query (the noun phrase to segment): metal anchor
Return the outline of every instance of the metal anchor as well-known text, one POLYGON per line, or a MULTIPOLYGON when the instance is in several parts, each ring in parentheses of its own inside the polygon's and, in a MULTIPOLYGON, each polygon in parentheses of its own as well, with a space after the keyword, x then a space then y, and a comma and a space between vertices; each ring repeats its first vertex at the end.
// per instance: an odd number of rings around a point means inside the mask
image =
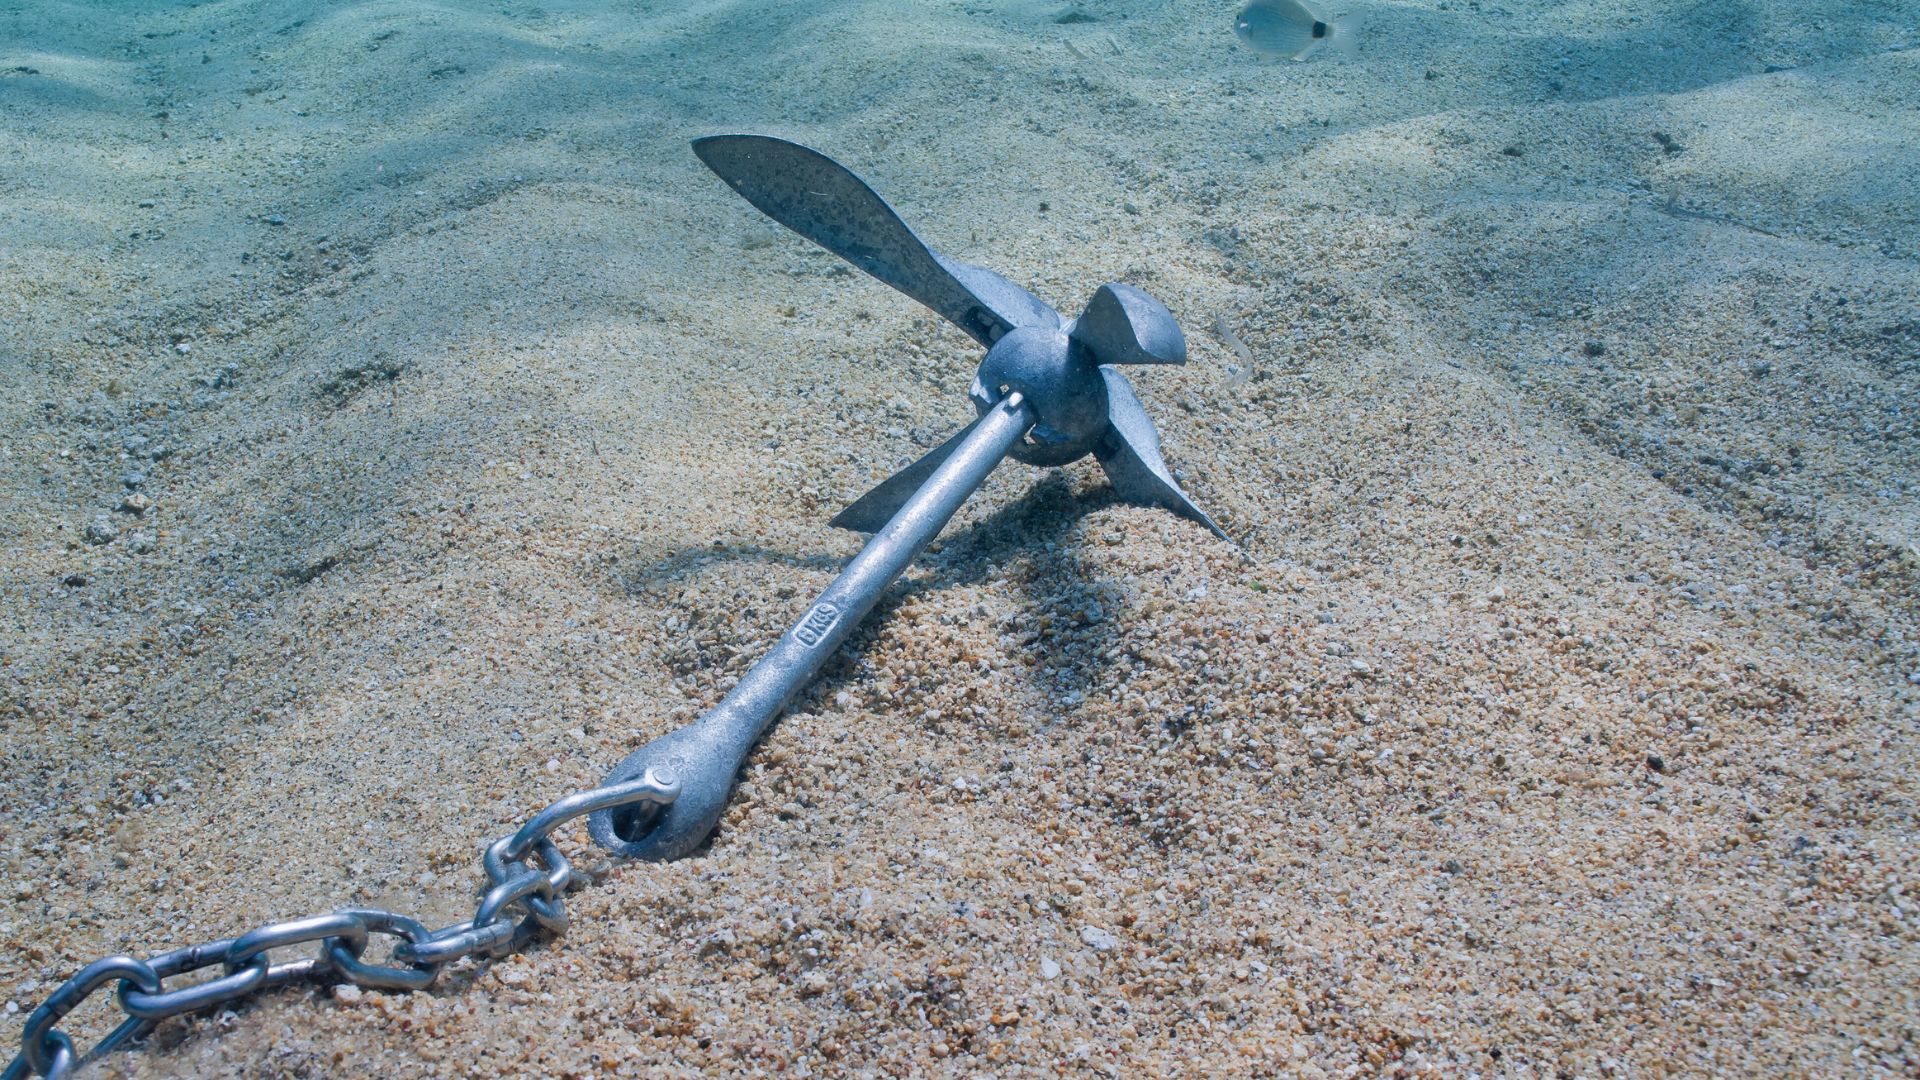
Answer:
POLYGON ((799 620, 711 711, 631 753, 608 776, 609 785, 641 777, 649 770, 682 788, 670 806, 637 805, 598 812, 589 819, 593 839, 622 856, 655 860, 675 859, 699 847, 717 823, 742 760, 796 692, 809 682, 890 585, 1006 456, 1037 466, 1058 466, 1093 453, 1120 497, 1133 504, 1162 506, 1202 524, 1224 540, 1227 534, 1180 490, 1164 464, 1156 431, 1119 365, 1186 362, 1185 336, 1167 309, 1142 290, 1120 283, 1100 286, 1078 319, 1065 320, 1044 301, 995 272, 948 258, 924 244, 883 199, 843 166, 805 146, 762 135, 722 135, 695 140, 693 149, 705 164, 763 213, 942 315, 988 349, 968 393, 980 416, 938 447, 871 490, 832 519, 833 525, 874 535, 799 620))

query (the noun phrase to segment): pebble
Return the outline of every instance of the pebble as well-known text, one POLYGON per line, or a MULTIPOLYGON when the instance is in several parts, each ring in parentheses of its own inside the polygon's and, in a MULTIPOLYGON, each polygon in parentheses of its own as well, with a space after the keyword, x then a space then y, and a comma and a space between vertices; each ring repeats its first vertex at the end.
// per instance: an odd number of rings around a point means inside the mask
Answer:
POLYGON ((152 502, 149 498, 134 491, 125 496, 120 502, 117 507, 120 511, 142 516, 151 508, 152 502))
POLYGON ((83 531, 84 538, 89 544, 102 545, 109 543, 118 537, 118 530, 110 518, 104 514, 100 514, 87 523, 83 531))
POLYGON ((147 474, 139 470, 134 470, 124 473, 121 479, 123 486, 131 490, 137 488, 147 480, 147 474))
POLYGON ((1040 961, 1039 967, 1042 978, 1049 981, 1059 978, 1061 972, 1060 964, 1052 958, 1043 956, 1040 961))
POLYGON ((1118 946, 1118 940, 1112 933, 1104 929, 1091 925, 1085 925, 1080 931, 1080 937, 1084 944, 1098 953, 1105 953, 1113 951, 1118 946))
POLYGON ((155 533, 143 530, 132 533, 128 542, 128 548, 132 553, 142 555, 150 553, 157 547, 155 533))

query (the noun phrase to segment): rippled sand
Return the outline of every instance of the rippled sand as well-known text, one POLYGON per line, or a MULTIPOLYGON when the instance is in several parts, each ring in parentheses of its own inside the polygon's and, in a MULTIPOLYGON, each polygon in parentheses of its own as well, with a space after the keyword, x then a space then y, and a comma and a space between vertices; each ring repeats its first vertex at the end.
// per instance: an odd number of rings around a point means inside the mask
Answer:
MULTIPOLYGON (((1092 3, 1071 23, 1057 3, 22 3, 0 13, 0 952, 7 1036, 58 981, 102 953, 152 953, 347 902, 388 904, 441 924, 470 914, 478 845, 717 699, 859 543, 823 525, 837 508, 964 420, 975 347, 916 307, 758 217, 687 152, 693 135, 751 129, 803 140, 849 163, 944 251, 998 268, 1069 312, 1106 279, 1151 289, 1187 326, 1191 364, 1136 376, 1176 469, 1247 554, 1168 514, 1116 505, 1095 466, 1002 470, 754 759, 711 849, 673 866, 625 866, 572 900, 576 928, 554 945, 405 996, 287 991, 162 1031, 108 1069, 144 1075, 1355 1075, 1911 1074, 1920 1067, 1916 730, 1920 725, 1920 110, 1920 43, 1900 5, 1417 3, 1372 6, 1358 63, 1275 64, 1234 47, 1230 4, 1092 3)), ((77 1036, 105 1033, 101 999, 68 1021, 77 1036)))

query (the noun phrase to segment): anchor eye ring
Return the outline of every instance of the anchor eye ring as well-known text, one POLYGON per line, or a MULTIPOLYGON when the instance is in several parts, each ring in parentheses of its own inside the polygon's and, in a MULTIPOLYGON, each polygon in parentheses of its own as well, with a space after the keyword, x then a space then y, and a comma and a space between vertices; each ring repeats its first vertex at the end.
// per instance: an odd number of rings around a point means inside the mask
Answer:
POLYGON ((610 815, 612 831, 620 840, 629 843, 638 843, 648 838, 662 823, 667 809, 665 805, 654 803, 636 803, 614 809, 610 815))

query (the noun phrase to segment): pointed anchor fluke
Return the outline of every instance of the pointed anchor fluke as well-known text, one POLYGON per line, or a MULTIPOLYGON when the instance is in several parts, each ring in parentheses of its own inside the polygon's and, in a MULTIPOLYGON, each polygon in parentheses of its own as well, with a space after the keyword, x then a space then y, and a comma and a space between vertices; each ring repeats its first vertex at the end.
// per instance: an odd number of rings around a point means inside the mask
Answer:
MULTIPOLYGON (((1233 544, 1234 540, 1176 484, 1165 464, 1156 431, 1124 374, 1103 365, 1099 370, 1105 384, 1109 427, 1093 452, 1121 500, 1134 505, 1165 508, 1204 526, 1219 538, 1233 544)), ((872 533, 884 526, 971 431, 975 424, 970 424, 941 445, 882 482, 839 513, 829 524, 835 528, 872 533)))
POLYGON ((764 214, 937 312, 986 347, 1014 328, 1025 325, 1059 325, 1060 315, 1028 291, 989 270, 945 258, 920 240, 879 195, 843 166, 812 149, 788 141, 762 135, 740 134, 705 137, 693 142, 695 153, 707 166, 764 214))
POLYGON ((1071 329, 1070 336, 1077 343, 1090 350, 1101 364, 1184 364, 1187 357, 1186 341, 1178 323, 1162 304, 1144 291, 1126 284, 1110 283, 1099 288, 1071 329))
POLYGON ((1161 453, 1158 435, 1126 377, 1112 367, 1100 368, 1106 383, 1110 425, 1106 436, 1094 452, 1116 493, 1125 501, 1138 505, 1161 506, 1203 525, 1221 539, 1233 543, 1229 535, 1179 488, 1167 469, 1161 453))

